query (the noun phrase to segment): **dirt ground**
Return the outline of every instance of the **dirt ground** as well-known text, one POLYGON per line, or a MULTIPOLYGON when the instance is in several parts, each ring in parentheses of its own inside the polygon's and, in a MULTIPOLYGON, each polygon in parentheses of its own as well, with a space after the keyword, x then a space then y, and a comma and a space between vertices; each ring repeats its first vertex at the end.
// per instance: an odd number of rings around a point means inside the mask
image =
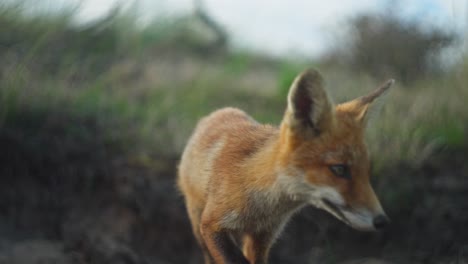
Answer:
MULTIPOLYGON (((28 152, 22 150, 13 142, 4 140, 1 144, 7 149, 0 154, 0 264, 79 263, 145 264, 193 264, 202 263, 201 253, 194 241, 182 199, 175 189, 175 169, 178 157, 167 158, 155 157, 151 168, 116 160, 93 164, 87 157, 73 157, 73 166, 62 166, 60 162, 40 159, 28 152)), ((306 208, 293 218, 273 248, 270 263, 300 263, 468 263, 468 164, 466 160, 467 149, 441 151, 418 167, 412 167, 404 163, 388 165, 381 174, 374 177, 376 189, 393 224, 381 233, 362 233, 351 229, 327 214, 311 207, 306 208)))

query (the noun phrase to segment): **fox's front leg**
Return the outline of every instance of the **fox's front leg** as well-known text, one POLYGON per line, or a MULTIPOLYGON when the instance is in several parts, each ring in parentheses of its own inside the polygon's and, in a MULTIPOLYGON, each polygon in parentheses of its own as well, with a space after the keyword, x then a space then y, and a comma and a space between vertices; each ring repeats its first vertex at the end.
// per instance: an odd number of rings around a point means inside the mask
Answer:
POLYGON ((245 255, 251 264, 266 264, 268 259, 269 252, 272 242, 273 238, 273 234, 267 231, 263 232, 252 233, 244 235, 243 242, 243 251, 245 255))
POLYGON ((204 217, 206 218, 202 218, 202 222, 200 228, 202 236, 206 245, 211 256, 214 260, 216 264, 249 264, 249 262, 243 255, 240 249, 239 249, 231 238, 228 230, 221 228, 217 222, 212 220, 208 217, 204 217))

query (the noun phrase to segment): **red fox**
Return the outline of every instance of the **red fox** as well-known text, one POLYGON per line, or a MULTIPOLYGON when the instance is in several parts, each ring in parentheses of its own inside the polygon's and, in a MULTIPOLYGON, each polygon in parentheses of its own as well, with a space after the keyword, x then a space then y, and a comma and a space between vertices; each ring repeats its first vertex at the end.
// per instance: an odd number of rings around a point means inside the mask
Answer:
POLYGON ((205 263, 267 263, 270 247, 287 222, 297 210, 309 204, 327 211, 340 220, 359 230, 376 230, 384 228, 389 222, 369 182, 370 164, 367 149, 364 140, 365 129, 372 103, 393 84, 395 80, 390 80, 370 94, 342 104, 334 105, 323 86, 323 78, 317 71, 309 69, 300 74, 291 85, 287 99, 287 108, 279 128, 258 123, 244 112, 234 108, 225 108, 214 112, 200 121, 184 150, 178 170, 178 186, 184 196, 194 234, 204 253, 205 263))

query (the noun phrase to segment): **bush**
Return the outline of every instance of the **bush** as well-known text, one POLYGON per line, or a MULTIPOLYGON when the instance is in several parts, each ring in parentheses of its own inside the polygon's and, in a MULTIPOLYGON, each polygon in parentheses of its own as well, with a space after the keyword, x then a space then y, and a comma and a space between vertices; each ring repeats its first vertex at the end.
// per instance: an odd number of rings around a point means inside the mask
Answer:
POLYGON ((349 68, 360 71, 364 71, 378 77, 387 77, 390 75, 404 82, 410 82, 425 76, 429 73, 434 73, 441 70, 438 66, 437 59, 440 54, 441 50, 447 47, 455 42, 456 38, 454 34, 441 30, 433 28, 429 29, 425 29, 416 22, 404 21, 392 15, 386 15, 382 16, 375 14, 369 15, 361 15, 350 20, 349 25, 351 25, 349 37, 349 46, 344 47, 339 52, 338 49, 331 52, 329 58, 345 64, 349 68))

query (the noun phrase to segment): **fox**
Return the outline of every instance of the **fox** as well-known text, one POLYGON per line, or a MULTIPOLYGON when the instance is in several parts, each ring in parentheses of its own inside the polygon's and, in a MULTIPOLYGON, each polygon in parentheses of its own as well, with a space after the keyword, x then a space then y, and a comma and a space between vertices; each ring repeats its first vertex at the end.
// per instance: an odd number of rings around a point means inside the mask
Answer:
POLYGON ((177 185, 184 199, 194 235, 203 252, 205 264, 237 263, 267 264, 270 248, 290 218, 304 206, 311 205, 324 210, 351 227, 363 231, 374 231, 382 229, 390 223, 370 183, 370 159, 364 138, 368 120, 377 99, 393 85, 394 79, 389 80, 370 93, 347 102, 335 105, 328 95, 322 75, 316 69, 306 69, 295 78, 288 91, 286 109, 279 127, 259 123, 241 110, 229 107, 215 111, 199 121, 182 154, 178 168, 177 185))

